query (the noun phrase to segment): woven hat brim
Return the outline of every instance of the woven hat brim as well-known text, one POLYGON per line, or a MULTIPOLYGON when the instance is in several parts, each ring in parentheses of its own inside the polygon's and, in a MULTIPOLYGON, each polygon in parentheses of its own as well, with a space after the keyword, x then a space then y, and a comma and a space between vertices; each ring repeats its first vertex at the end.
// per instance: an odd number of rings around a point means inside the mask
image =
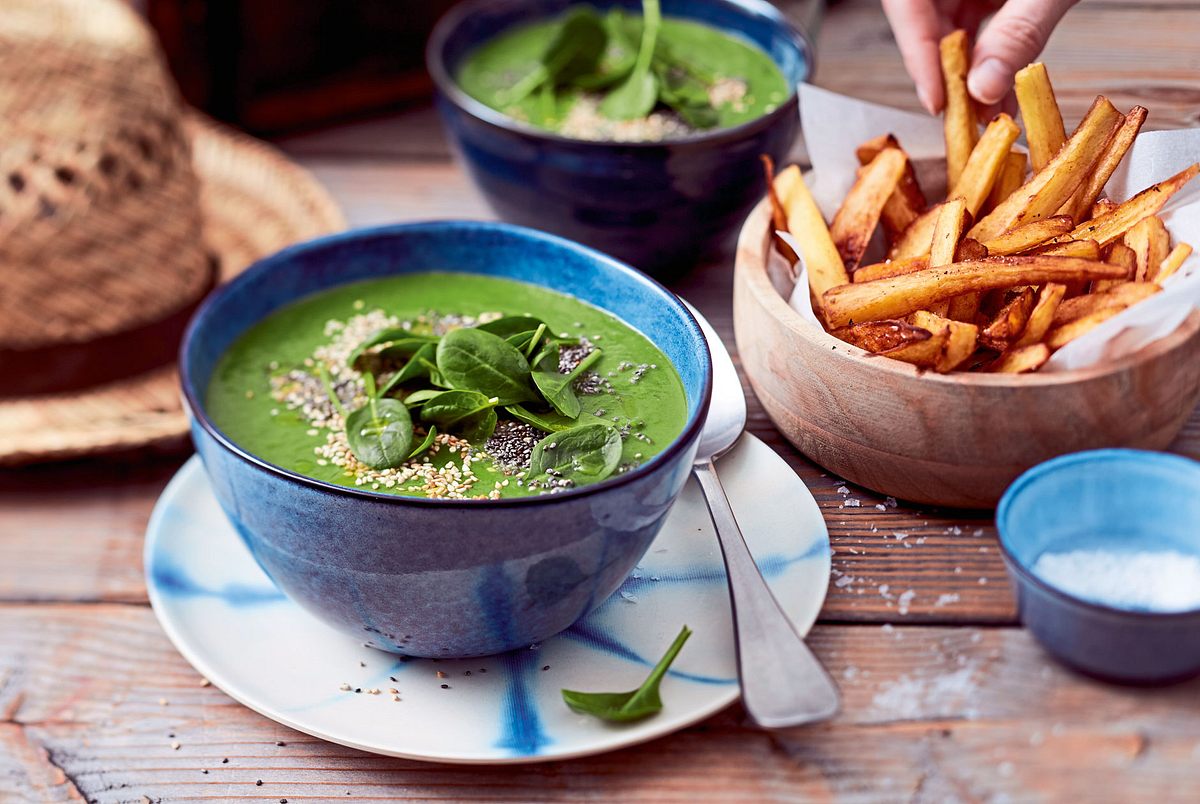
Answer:
MULTIPOLYGON (((185 127, 191 139, 195 171, 200 181, 205 245, 218 257, 223 282, 255 261, 290 244, 346 228, 344 218, 329 194, 312 176, 273 147, 229 129, 193 111, 185 117, 185 127)), ((181 406, 176 366, 170 365, 122 381, 67 393, 0 400, 0 467, 61 460, 145 447, 167 449, 185 444, 187 421, 181 406)))

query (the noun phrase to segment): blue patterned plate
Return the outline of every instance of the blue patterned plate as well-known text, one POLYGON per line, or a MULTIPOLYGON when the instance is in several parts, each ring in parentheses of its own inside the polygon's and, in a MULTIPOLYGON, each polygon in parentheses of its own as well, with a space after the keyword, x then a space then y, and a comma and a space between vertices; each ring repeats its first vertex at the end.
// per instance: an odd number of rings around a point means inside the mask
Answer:
MULTIPOLYGON (((612 598, 567 632, 527 650, 472 660, 406 660, 367 647, 321 623, 285 598, 262 572, 220 510, 198 458, 192 458, 163 492, 148 526, 145 561, 150 600, 165 631, 184 657, 204 676, 236 700, 278 722, 326 740, 385 755, 444 762, 507 763, 565 759, 616 749, 658 737, 708 717, 738 699, 730 609, 721 557, 704 501, 694 480, 690 480, 642 563, 612 598), (572 712, 561 702, 560 688, 616 692, 636 688, 685 623, 695 631, 662 685, 663 712, 637 724, 614 726, 572 712)), ((829 540, 819 509, 803 483, 772 449, 748 434, 719 465, 725 487, 751 549, 777 597, 803 633, 814 623, 826 592, 830 570, 829 540)))

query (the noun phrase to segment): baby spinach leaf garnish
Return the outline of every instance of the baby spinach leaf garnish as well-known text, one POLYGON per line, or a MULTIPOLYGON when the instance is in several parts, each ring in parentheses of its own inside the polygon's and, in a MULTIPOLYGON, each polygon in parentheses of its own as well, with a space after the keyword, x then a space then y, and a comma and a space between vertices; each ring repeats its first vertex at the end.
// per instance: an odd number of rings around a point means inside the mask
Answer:
POLYGON ((628 76, 636 61, 641 32, 640 19, 635 19, 618 8, 611 8, 604 17, 603 24, 608 36, 606 47, 593 72, 577 75, 570 83, 581 89, 594 91, 606 88, 618 83, 628 76))
POLYGON ((626 120, 644 117, 652 111, 658 99, 659 86, 657 78, 651 70, 651 64, 661 22, 661 12, 659 0, 643 0, 643 23, 642 36, 637 59, 629 75, 608 94, 601 103, 600 112, 609 119, 626 120))
POLYGON ((545 323, 536 317, 524 315, 510 315, 501 317, 485 323, 479 324, 473 328, 505 338, 516 334, 532 332, 545 323))
POLYGON ((686 68, 674 62, 655 59, 654 72, 658 77, 660 89, 659 98, 663 103, 673 109, 688 125, 699 129, 712 128, 718 124, 718 114, 711 104, 707 85, 697 78, 686 68))
POLYGON ((418 407, 433 398, 446 392, 438 389, 419 389, 409 394, 403 398, 403 401, 409 408, 418 407))
POLYGON ((486 441, 494 431, 497 421, 495 410, 499 400, 476 391, 465 390, 444 391, 426 399, 421 408, 421 420, 440 426, 444 432, 451 432, 474 443, 486 441))
POLYGON ((563 689, 561 693, 566 704, 573 710, 582 714, 588 714, 607 721, 628 722, 639 720, 659 712, 663 707, 659 691, 661 681, 692 632, 689 628, 685 625, 665 654, 638 689, 621 693, 600 693, 582 692, 563 689))
POLYGON ((443 337, 437 348, 437 368, 447 384, 456 389, 477 391, 489 397, 497 397, 500 405, 515 404, 536 398, 530 386, 530 370, 528 362, 522 353, 497 335, 474 328, 465 328, 452 331, 443 337))
POLYGON ((578 76, 594 71, 604 52, 608 34, 597 12, 589 6, 575 6, 569 10, 562 21, 554 38, 550 41, 537 66, 506 91, 497 94, 496 98, 502 107, 518 103, 544 87, 567 82, 578 76))
POLYGON ((396 342, 414 343, 413 352, 422 343, 437 343, 437 336, 416 334, 409 330, 397 327, 382 329, 357 346, 351 353, 347 359, 347 365, 354 367, 360 357, 368 350, 376 346, 387 343, 396 342))
POLYGON ((436 355, 436 342, 430 342, 421 346, 401 369, 391 376, 380 390, 379 395, 384 397, 397 386, 424 377, 430 377, 430 367, 436 355))
POLYGON ((410 460, 426 452, 433 444, 437 435, 437 430, 436 426, 431 425, 423 441, 408 454, 407 459, 410 460))
POLYGON ((578 418, 581 408, 580 403, 572 388, 574 382, 593 364, 600 358, 602 353, 600 349, 594 348, 567 375, 558 372, 558 345, 553 345, 544 349, 537 357, 532 375, 535 384, 541 394, 555 411, 564 416, 573 419, 578 418))
POLYGON ((621 460, 622 444, 619 432, 609 425, 602 423, 592 423, 577 426, 560 432, 552 433, 541 440, 532 450, 529 473, 530 478, 550 477, 570 479, 578 484, 596 482, 610 476, 617 468, 621 460))
POLYGON ((407 460, 411 447, 413 432, 412 420, 407 407, 399 400, 376 397, 373 379, 369 374, 365 376, 367 386, 367 404, 346 416, 346 435, 351 450, 359 461, 375 469, 384 469, 399 466, 407 460))
POLYGON ((576 420, 553 412, 541 413, 530 410, 521 405, 505 406, 505 411, 514 418, 548 433, 552 433, 570 429, 576 425, 576 420))
POLYGON ((329 372, 325 364, 321 363, 318 368, 318 373, 330 402, 339 415, 345 420, 347 416, 347 411, 337 394, 331 380, 329 372))
POLYGON ((529 359, 536 350, 539 343, 547 330, 547 324, 541 323, 529 338, 526 345, 522 351, 525 357, 529 359))

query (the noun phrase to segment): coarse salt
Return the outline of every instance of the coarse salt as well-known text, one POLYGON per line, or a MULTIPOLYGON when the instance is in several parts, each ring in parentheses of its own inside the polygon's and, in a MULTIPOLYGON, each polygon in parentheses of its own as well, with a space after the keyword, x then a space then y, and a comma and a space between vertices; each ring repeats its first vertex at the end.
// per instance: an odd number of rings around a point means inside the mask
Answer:
POLYGON ((1077 597, 1115 607, 1156 612, 1177 612, 1200 608, 1200 557, 1170 550, 1125 552, 1094 549, 1042 553, 1032 567, 1034 574, 1051 585, 1077 597))

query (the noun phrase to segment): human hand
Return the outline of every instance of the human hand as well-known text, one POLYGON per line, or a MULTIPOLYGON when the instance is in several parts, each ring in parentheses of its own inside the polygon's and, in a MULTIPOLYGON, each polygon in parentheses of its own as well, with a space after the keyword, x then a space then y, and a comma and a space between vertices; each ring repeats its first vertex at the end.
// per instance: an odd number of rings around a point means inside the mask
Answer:
POLYGON ((977 36, 967 83, 969 92, 975 100, 986 106, 997 104, 1012 90, 1015 72, 1038 57, 1055 26, 1076 0, 918 0, 882 0, 883 9, 893 30, 907 70, 914 81, 921 104, 932 114, 940 112, 944 104, 944 93, 939 63, 938 42, 945 35, 960 27, 974 37, 984 19, 995 11, 994 16, 977 36))

